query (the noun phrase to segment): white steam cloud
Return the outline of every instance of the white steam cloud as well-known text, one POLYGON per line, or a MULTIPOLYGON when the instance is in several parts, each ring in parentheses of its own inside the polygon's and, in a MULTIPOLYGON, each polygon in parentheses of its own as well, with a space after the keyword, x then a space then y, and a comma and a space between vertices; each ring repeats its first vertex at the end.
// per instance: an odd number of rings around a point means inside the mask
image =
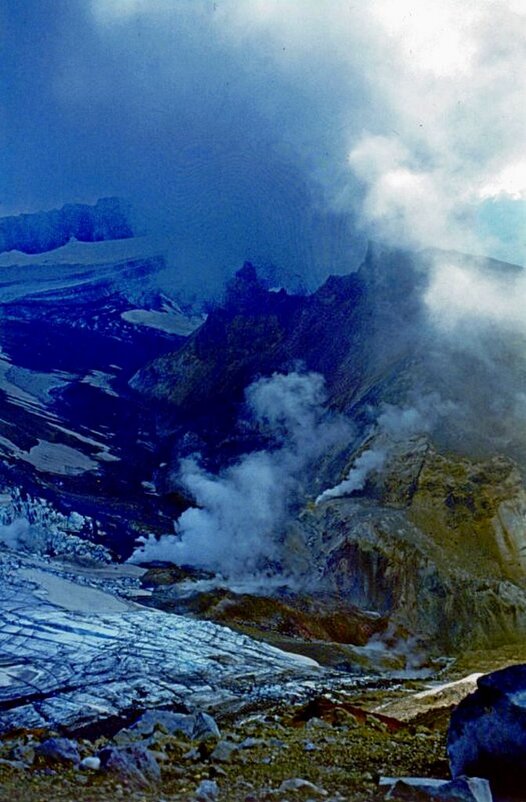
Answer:
MULTIPOLYGON (((351 5, 343 0, 289 0, 285 14, 280 0, 262 0, 252 3, 222 3, 223 20, 232 37, 254 45, 263 42, 278 67, 293 80, 306 72, 308 90, 318 65, 332 66, 332 76, 322 74, 338 115, 329 153, 309 154, 334 203, 357 207, 367 229, 376 237, 401 245, 434 246, 478 253, 483 252, 516 261, 523 258, 526 227, 526 175, 524 157, 526 149, 526 84, 520 79, 526 69, 526 6, 519 0, 376 0, 351 5), (516 202, 523 227, 512 232, 502 220, 509 208, 501 202, 516 202), (349 175, 337 174, 335 163, 339 161, 342 128, 346 138, 349 175), (353 176, 362 185, 363 193, 357 196, 353 176), (348 104, 346 116, 341 105, 348 104)), ((325 148, 328 140, 321 138, 317 142, 325 148)))
POLYGON ((482 326, 487 325, 496 326, 502 331, 515 332, 526 336, 526 270, 482 271, 477 263, 457 255, 452 255, 450 260, 438 255, 430 274, 430 280, 424 298, 433 323, 445 332, 455 333, 462 324, 482 326))
POLYGON ((23 518, 19 518, 8 524, 0 525, 0 543, 13 550, 18 550, 27 546, 30 539, 30 525, 27 519, 23 518))
POLYGON ((273 435, 275 449, 250 453, 216 476, 206 472, 195 458, 183 460, 180 465, 180 482, 193 496, 199 506, 185 511, 175 523, 176 534, 164 536, 158 541, 150 536, 132 555, 132 562, 146 562, 159 559, 210 569, 230 578, 241 578, 263 571, 274 561, 279 561, 284 526, 292 509, 305 491, 305 475, 315 459, 349 438, 350 426, 340 418, 327 417, 323 408, 325 397, 323 376, 314 373, 302 374, 294 372, 286 375, 278 374, 254 382, 246 391, 246 399, 255 421, 273 435))
POLYGON ((384 404, 373 433, 373 445, 363 451, 355 460, 345 479, 333 487, 327 489, 316 498, 316 505, 333 498, 338 498, 363 489, 371 474, 383 468, 396 444, 415 436, 429 432, 433 429, 439 418, 449 415, 457 410, 455 404, 443 401, 437 393, 431 393, 417 399, 414 406, 402 408, 388 404, 384 404))
POLYGON ((372 448, 365 451, 355 460, 352 468, 345 479, 335 486, 326 490, 316 498, 316 505, 332 498, 337 498, 351 493, 364 487, 368 477, 374 471, 379 471, 385 463, 387 456, 387 450, 380 448, 372 448))

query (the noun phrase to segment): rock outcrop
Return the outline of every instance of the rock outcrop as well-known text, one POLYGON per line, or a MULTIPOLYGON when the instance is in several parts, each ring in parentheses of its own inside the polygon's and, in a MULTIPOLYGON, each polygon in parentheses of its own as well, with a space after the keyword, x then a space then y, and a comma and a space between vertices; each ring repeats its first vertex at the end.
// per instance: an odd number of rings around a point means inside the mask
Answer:
POLYGON ((305 563, 319 566, 321 586, 364 609, 377 611, 403 632, 414 634, 448 652, 522 639, 526 634, 526 586, 524 568, 526 517, 526 495, 519 471, 511 461, 497 457, 482 462, 438 453, 429 442, 406 444, 391 455, 381 472, 371 476, 364 490, 351 496, 329 500, 304 510, 295 526, 293 543, 306 543, 305 563))
POLYGON ((515 800, 523 800, 526 783, 526 665, 516 665, 478 678, 478 689, 462 701, 453 713, 448 736, 448 753, 453 777, 469 772, 489 780, 494 794, 515 800))
POLYGON ((371 422, 371 412, 383 403, 408 404, 428 392, 456 406, 439 427, 440 444, 458 451, 504 451, 520 459, 522 436, 503 413, 506 404, 517 405, 516 390, 518 376, 526 372, 523 355, 526 343, 521 335, 513 339, 490 328, 477 330, 475 340, 460 348, 456 339, 435 326, 426 303, 426 292, 438 259, 455 260, 462 265, 476 263, 478 269, 492 275, 516 276, 520 267, 456 254, 405 251, 372 244, 360 269, 354 274, 331 277, 311 296, 292 296, 282 292, 266 292, 251 265, 244 265, 229 288, 224 305, 213 310, 204 325, 193 334, 181 348, 146 365, 131 379, 131 386, 141 394, 170 405, 187 424, 199 420, 200 429, 217 427, 222 418, 226 431, 231 430, 234 419, 233 407, 243 400, 244 389, 258 376, 297 369, 298 363, 325 376, 329 407, 350 415, 360 424, 371 422))
POLYGON ((101 198, 94 206, 83 204, 68 204, 60 209, 0 218, 0 252, 16 250, 32 254, 53 250, 65 244, 72 238, 87 242, 133 237, 133 233, 130 222, 130 210, 127 204, 116 197, 101 198))

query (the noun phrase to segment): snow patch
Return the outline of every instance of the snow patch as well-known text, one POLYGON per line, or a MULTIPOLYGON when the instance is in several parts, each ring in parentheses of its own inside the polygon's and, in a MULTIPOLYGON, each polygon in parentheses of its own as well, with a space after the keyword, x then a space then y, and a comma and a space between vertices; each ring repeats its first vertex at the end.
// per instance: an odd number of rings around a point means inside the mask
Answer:
POLYGON ((66 445, 39 439, 38 444, 34 446, 27 452, 19 452, 19 458, 33 465, 38 471, 60 475, 77 475, 98 469, 98 463, 76 449, 66 445))
POLYGON ((36 568, 26 568, 20 570, 19 574, 24 579, 37 585, 36 596, 55 606, 71 612, 90 613, 116 613, 125 612, 135 608, 134 604, 115 597, 98 589, 78 584, 62 578, 52 573, 36 568))
POLYGON ((133 309, 124 312, 120 315, 122 319, 134 325, 140 325, 170 333, 182 336, 188 336, 202 325, 206 319, 206 315, 186 315, 182 312, 169 312, 141 309, 133 309))
POLYGON ((150 258, 157 255, 158 249, 148 236, 92 242, 80 242, 73 238, 66 244, 53 250, 42 253, 30 254, 15 250, 0 253, 0 268, 6 267, 34 265, 44 266, 67 265, 90 265, 102 264, 140 258, 150 258))

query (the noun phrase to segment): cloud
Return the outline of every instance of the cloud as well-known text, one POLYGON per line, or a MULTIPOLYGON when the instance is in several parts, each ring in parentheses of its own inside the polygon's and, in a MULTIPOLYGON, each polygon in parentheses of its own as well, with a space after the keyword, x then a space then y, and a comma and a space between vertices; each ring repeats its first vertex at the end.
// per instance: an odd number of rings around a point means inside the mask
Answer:
POLYGON ((245 260, 284 267, 316 284, 330 272, 344 272, 356 265, 362 253, 364 234, 404 245, 431 245, 522 259, 525 231, 502 229, 503 201, 525 204, 522 178, 526 131, 524 7, 514 0, 411 0, 352 3, 337 0, 231 0, 61 0, 49 5, 32 0, 5 8, 3 30, 5 67, 12 79, 2 93, 5 176, 2 199, 6 213, 116 193, 131 198, 145 223, 167 244, 171 268, 165 279, 175 287, 187 282, 195 289, 216 287, 245 260))
POLYGON ((195 499, 198 506, 186 510, 175 523, 176 534, 164 536, 159 542, 150 535, 132 555, 132 561, 139 562, 161 559, 213 570, 229 578, 239 579, 273 570, 282 557, 282 543, 285 526, 295 505, 303 502, 307 487, 307 478, 314 460, 348 439, 352 427, 340 418, 326 415, 323 408, 325 397, 323 377, 316 373, 301 374, 293 372, 285 375, 278 374, 254 382, 246 391, 247 404, 257 425, 273 436, 275 446, 268 450, 249 453, 216 475, 208 473, 195 458, 182 460, 179 469, 179 482, 195 499))
POLYGON ((479 195, 483 199, 495 199, 501 197, 507 197, 513 200, 526 200, 526 160, 522 160, 509 164, 503 167, 501 171, 492 177, 491 181, 480 188, 479 195))
MULTIPOLYGON (((424 301, 429 311, 431 320, 435 326, 443 332, 456 334, 461 326, 481 327, 496 326, 502 332, 526 334, 526 321, 524 313, 526 306, 526 276, 522 270, 498 271, 482 271, 479 264, 461 256, 452 254, 449 258, 439 254, 433 261, 429 283, 424 295, 424 301)), ((466 348, 470 346, 469 337, 465 343, 466 348)))
MULTIPOLYGON (((364 227, 376 236, 401 245, 444 247, 502 256, 517 261, 523 258, 526 207, 522 207, 524 227, 511 242, 497 227, 481 223, 476 210, 488 197, 522 199, 522 183, 517 176, 526 145, 526 89, 520 77, 526 68, 526 10, 514 0, 485 0, 481 2, 445 0, 403 1, 395 4, 388 0, 373 0, 366 4, 293 2, 282 15, 279 2, 260 3, 258 14, 252 14, 250 3, 237 9, 235 34, 251 32, 251 43, 266 35, 293 52, 290 59, 279 53, 274 57, 288 75, 297 75, 307 64, 325 60, 339 77, 340 91, 334 95, 348 108, 347 118, 336 101, 336 127, 344 120, 349 174, 336 176, 330 168, 325 174, 334 200, 354 207, 360 214, 364 227)), ((333 161, 343 165, 340 136, 332 137, 333 161)))

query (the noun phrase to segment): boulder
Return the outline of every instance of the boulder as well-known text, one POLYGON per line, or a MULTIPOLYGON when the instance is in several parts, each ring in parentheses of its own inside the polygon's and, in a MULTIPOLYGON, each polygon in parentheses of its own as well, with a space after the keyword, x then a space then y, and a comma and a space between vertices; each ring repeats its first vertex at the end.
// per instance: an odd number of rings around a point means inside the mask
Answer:
POLYGON ((328 792, 324 789, 303 778, 291 778, 283 781, 278 789, 278 793, 295 793, 308 794, 309 798, 314 797, 324 797, 328 796, 328 792))
POLYGON ((201 712, 192 717, 194 721, 191 736, 192 740, 205 740, 209 738, 219 739, 222 736, 215 720, 211 715, 201 712))
POLYGON ((489 779, 493 793, 513 795, 523 798, 526 785, 526 665, 515 665, 478 678, 478 689, 461 702, 452 714, 447 746, 452 775, 456 777, 462 774, 471 774, 489 779))
POLYGON ((144 736, 152 735, 155 730, 161 730, 173 735, 181 735, 193 740, 205 740, 209 738, 220 739, 220 731, 212 715, 200 712, 193 714, 176 713, 164 710, 146 710, 128 730, 131 735, 137 733, 144 736))
POLYGON ((195 721, 194 716, 186 714, 173 712, 164 710, 146 710, 129 729, 131 732, 146 736, 150 735, 156 730, 160 729, 172 734, 178 733, 191 739, 195 721))
POLYGON ((36 752, 39 757, 44 758, 46 762, 53 763, 58 763, 66 765, 78 765, 81 759, 77 744, 75 741, 65 738, 49 738, 41 743, 37 748, 36 752))
POLYGON ((101 766, 101 761, 99 757, 93 756, 88 756, 83 759, 80 764, 80 768, 85 770, 98 771, 101 766))
POLYGON ((229 741, 219 741, 219 742, 213 751, 210 756, 213 761, 222 762, 229 762, 231 759, 233 754, 239 749, 238 745, 229 741))
POLYGON ((124 747, 106 747, 99 754, 102 771, 115 775, 121 780, 138 789, 144 789, 149 787, 160 780, 160 769, 154 756, 147 748, 140 744, 134 744, 124 747))
POLYGON ((219 788, 217 784, 214 780, 202 780, 195 792, 195 798, 197 802, 214 802, 217 800, 219 793, 219 788))
POLYGON ((404 800, 408 802, 492 802, 492 795, 488 781, 477 777, 459 777, 451 781, 426 778, 410 777, 402 778, 381 778, 380 786, 388 789, 384 800, 404 800))
POLYGON ((26 744, 19 744, 14 747, 10 755, 11 759, 22 762, 27 766, 33 765, 36 755, 35 746, 30 742, 26 744))

